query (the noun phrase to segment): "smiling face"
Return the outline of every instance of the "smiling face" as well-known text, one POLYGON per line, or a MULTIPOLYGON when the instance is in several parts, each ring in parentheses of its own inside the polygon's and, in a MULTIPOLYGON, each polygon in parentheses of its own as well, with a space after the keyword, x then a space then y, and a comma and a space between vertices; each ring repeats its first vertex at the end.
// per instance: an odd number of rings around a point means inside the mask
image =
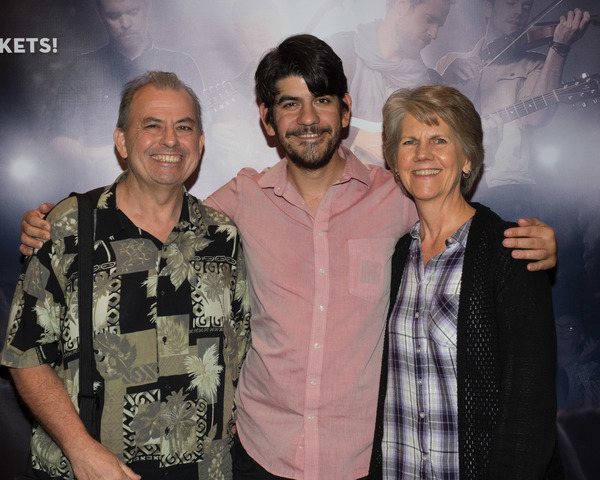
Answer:
POLYGON ((414 199, 418 206, 419 202, 443 201, 462 198, 460 187, 461 173, 470 171, 471 167, 459 140, 446 123, 438 117, 438 125, 429 125, 419 122, 414 116, 407 114, 401 122, 401 135, 398 148, 396 168, 401 182, 405 189, 414 199))
POLYGON ((343 109, 339 99, 333 95, 326 95, 315 97, 309 90, 303 78, 294 76, 281 79, 277 83, 277 94, 273 107, 273 123, 267 123, 267 110, 264 104, 260 104, 260 115, 268 135, 277 136, 281 146, 292 163, 300 168, 308 170, 317 170, 327 165, 336 152, 341 139, 342 129, 349 124, 351 100, 347 93, 343 101, 348 105, 348 109, 343 109))
POLYGON ((521 32, 526 25, 532 8, 533 0, 486 0, 484 3, 485 16, 488 21, 488 31, 487 36, 489 41, 516 33, 521 32))
POLYGON ((198 166, 204 142, 204 136, 197 122, 196 108, 192 98, 185 90, 159 90, 150 84, 142 87, 134 94, 129 111, 129 120, 125 131, 117 127, 114 133, 114 141, 120 155, 127 160, 129 168, 134 178, 143 188, 180 187, 198 166))

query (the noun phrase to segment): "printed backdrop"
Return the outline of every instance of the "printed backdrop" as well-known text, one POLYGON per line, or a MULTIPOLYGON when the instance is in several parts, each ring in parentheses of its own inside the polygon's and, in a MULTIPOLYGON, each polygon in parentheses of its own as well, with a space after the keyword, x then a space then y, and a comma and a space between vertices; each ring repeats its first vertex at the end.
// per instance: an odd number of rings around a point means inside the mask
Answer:
MULTIPOLYGON (((4 338, 10 302, 21 266, 18 250, 22 213, 46 201, 56 202, 73 191, 82 191, 112 182, 123 169, 112 148, 112 134, 117 116, 118 100, 123 78, 148 69, 174 70, 197 91, 202 101, 207 142, 200 170, 190 183, 191 192, 202 199, 235 175, 240 168, 248 166, 260 170, 277 162, 280 154, 261 129, 253 88, 253 72, 262 53, 288 35, 307 31, 333 43, 386 15, 386 0, 193 0, 149 1, 150 8, 139 13, 140 0, 109 0, 113 3, 130 4, 130 31, 119 38, 117 18, 100 18, 95 0, 5 0, 0 21, 0 211, 0 341, 4 338), (120 64, 110 46, 116 42, 132 43, 150 38, 142 60, 120 64), (121 73, 111 77, 110 69, 121 73)), ((532 146, 530 174, 534 184, 530 209, 521 213, 538 217, 554 227, 559 243, 559 263, 554 276, 555 314, 584 331, 588 362, 600 363, 597 345, 593 342, 600 337, 600 187, 600 107, 590 98, 584 103, 573 100, 574 106, 560 105, 551 120, 528 138, 532 146)), ((440 58, 452 51, 469 52, 485 31, 480 0, 456 0, 436 40, 421 52, 425 64, 433 69, 440 58)), ((5 371, 0 373, 0 478, 8 478, 21 466, 27 452, 28 423, 15 399, 5 371)), ((592 75, 600 72, 600 28, 591 25, 584 37, 573 46, 562 79, 569 83, 585 72, 592 75)), ((577 7, 599 14, 598 0, 566 0, 545 20, 557 20, 560 14, 577 7)), ((512 205, 509 195, 488 205, 497 211, 512 205)), ((536 0, 532 17, 552 1, 536 0)), ((574 436, 575 451, 583 451, 574 436)), ((537 49, 546 54, 547 46, 537 49)))

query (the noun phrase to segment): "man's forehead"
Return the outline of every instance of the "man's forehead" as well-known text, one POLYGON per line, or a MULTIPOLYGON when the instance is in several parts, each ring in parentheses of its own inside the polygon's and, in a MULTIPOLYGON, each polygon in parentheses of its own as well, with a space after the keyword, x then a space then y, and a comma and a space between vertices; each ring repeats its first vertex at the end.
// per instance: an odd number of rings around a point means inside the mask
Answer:
POLYGON ((159 89, 151 84, 143 86, 136 91, 132 99, 130 109, 131 112, 140 114, 145 117, 152 116, 152 112, 159 111, 164 113, 173 111, 179 113, 183 117, 195 118, 196 114, 194 101, 188 92, 184 89, 173 89, 169 88, 163 89, 159 89))
POLYGON ((415 11, 419 11, 424 14, 432 15, 438 17, 442 20, 445 20, 450 10, 451 3, 447 0, 426 0, 420 4, 415 7, 415 11))
POLYGON ((98 0, 101 12, 106 14, 113 13, 119 13, 123 12, 142 6, 146 4, 148 0, 98 0))
MULTIPOLYGON (((277 101, 285 97, 300 98, 304 97, 305 98, 311 97, 312 98, 318 98, 310 91, 304 77, 292 75, 278 80, 276 84, 277 92, 274 99, 277 101)), ((328 96, 335 96, 332 94, 322 94, 317 97, 328 96)))

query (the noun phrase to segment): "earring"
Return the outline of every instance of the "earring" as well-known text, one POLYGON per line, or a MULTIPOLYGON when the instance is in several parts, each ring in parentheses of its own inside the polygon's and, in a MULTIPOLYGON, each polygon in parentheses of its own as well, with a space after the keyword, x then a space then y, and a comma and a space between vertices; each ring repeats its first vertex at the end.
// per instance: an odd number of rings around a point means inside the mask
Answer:
POLYGON ((393 172, 395 180, 398 181, 400 180, 400 176, 398 171, 396 170, 393 171, 393 172))
POLYGON ((465 172, 463 170, 462 175, 462 177, 465 179, 469 179, 471 175, 471 171, 465 172))

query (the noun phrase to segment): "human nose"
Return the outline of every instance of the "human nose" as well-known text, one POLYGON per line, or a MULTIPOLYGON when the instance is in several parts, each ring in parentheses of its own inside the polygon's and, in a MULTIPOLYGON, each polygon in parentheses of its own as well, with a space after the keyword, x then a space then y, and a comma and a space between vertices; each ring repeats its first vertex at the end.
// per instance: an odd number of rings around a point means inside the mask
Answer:
POLYGON ((417 161, 421 160, 425 160, 430 158, 430 151, 429 144, 426 142, 419 142, 416 147, 416 159, 417 161))
POLYGON ((121 15, 121 16, 119 19, 120 24, 121 28, 126 29, 130 28, 132 24, 131 20, 128 15, 121 15))
POLYGON ((310 125, 315 124, 319 122, 319 117, 317 112, 314 106, 310 103, 308 104, 303 104, 301 108, 300 113, 298 120, 301 125, 310 125))
POLYGON ((433 24, 429 26, 427 34, 432 39, 430 40, 434 40, 436 39, 440 28, 438 24, 433 24))
POLYGON ((161 140, 161 144, 162 144, 168 147, 172 147, 176 146, 179 142, 178 141, 178 137, 176 133, 175 128, 171 126, 168 126, 164 128, 161 140))

